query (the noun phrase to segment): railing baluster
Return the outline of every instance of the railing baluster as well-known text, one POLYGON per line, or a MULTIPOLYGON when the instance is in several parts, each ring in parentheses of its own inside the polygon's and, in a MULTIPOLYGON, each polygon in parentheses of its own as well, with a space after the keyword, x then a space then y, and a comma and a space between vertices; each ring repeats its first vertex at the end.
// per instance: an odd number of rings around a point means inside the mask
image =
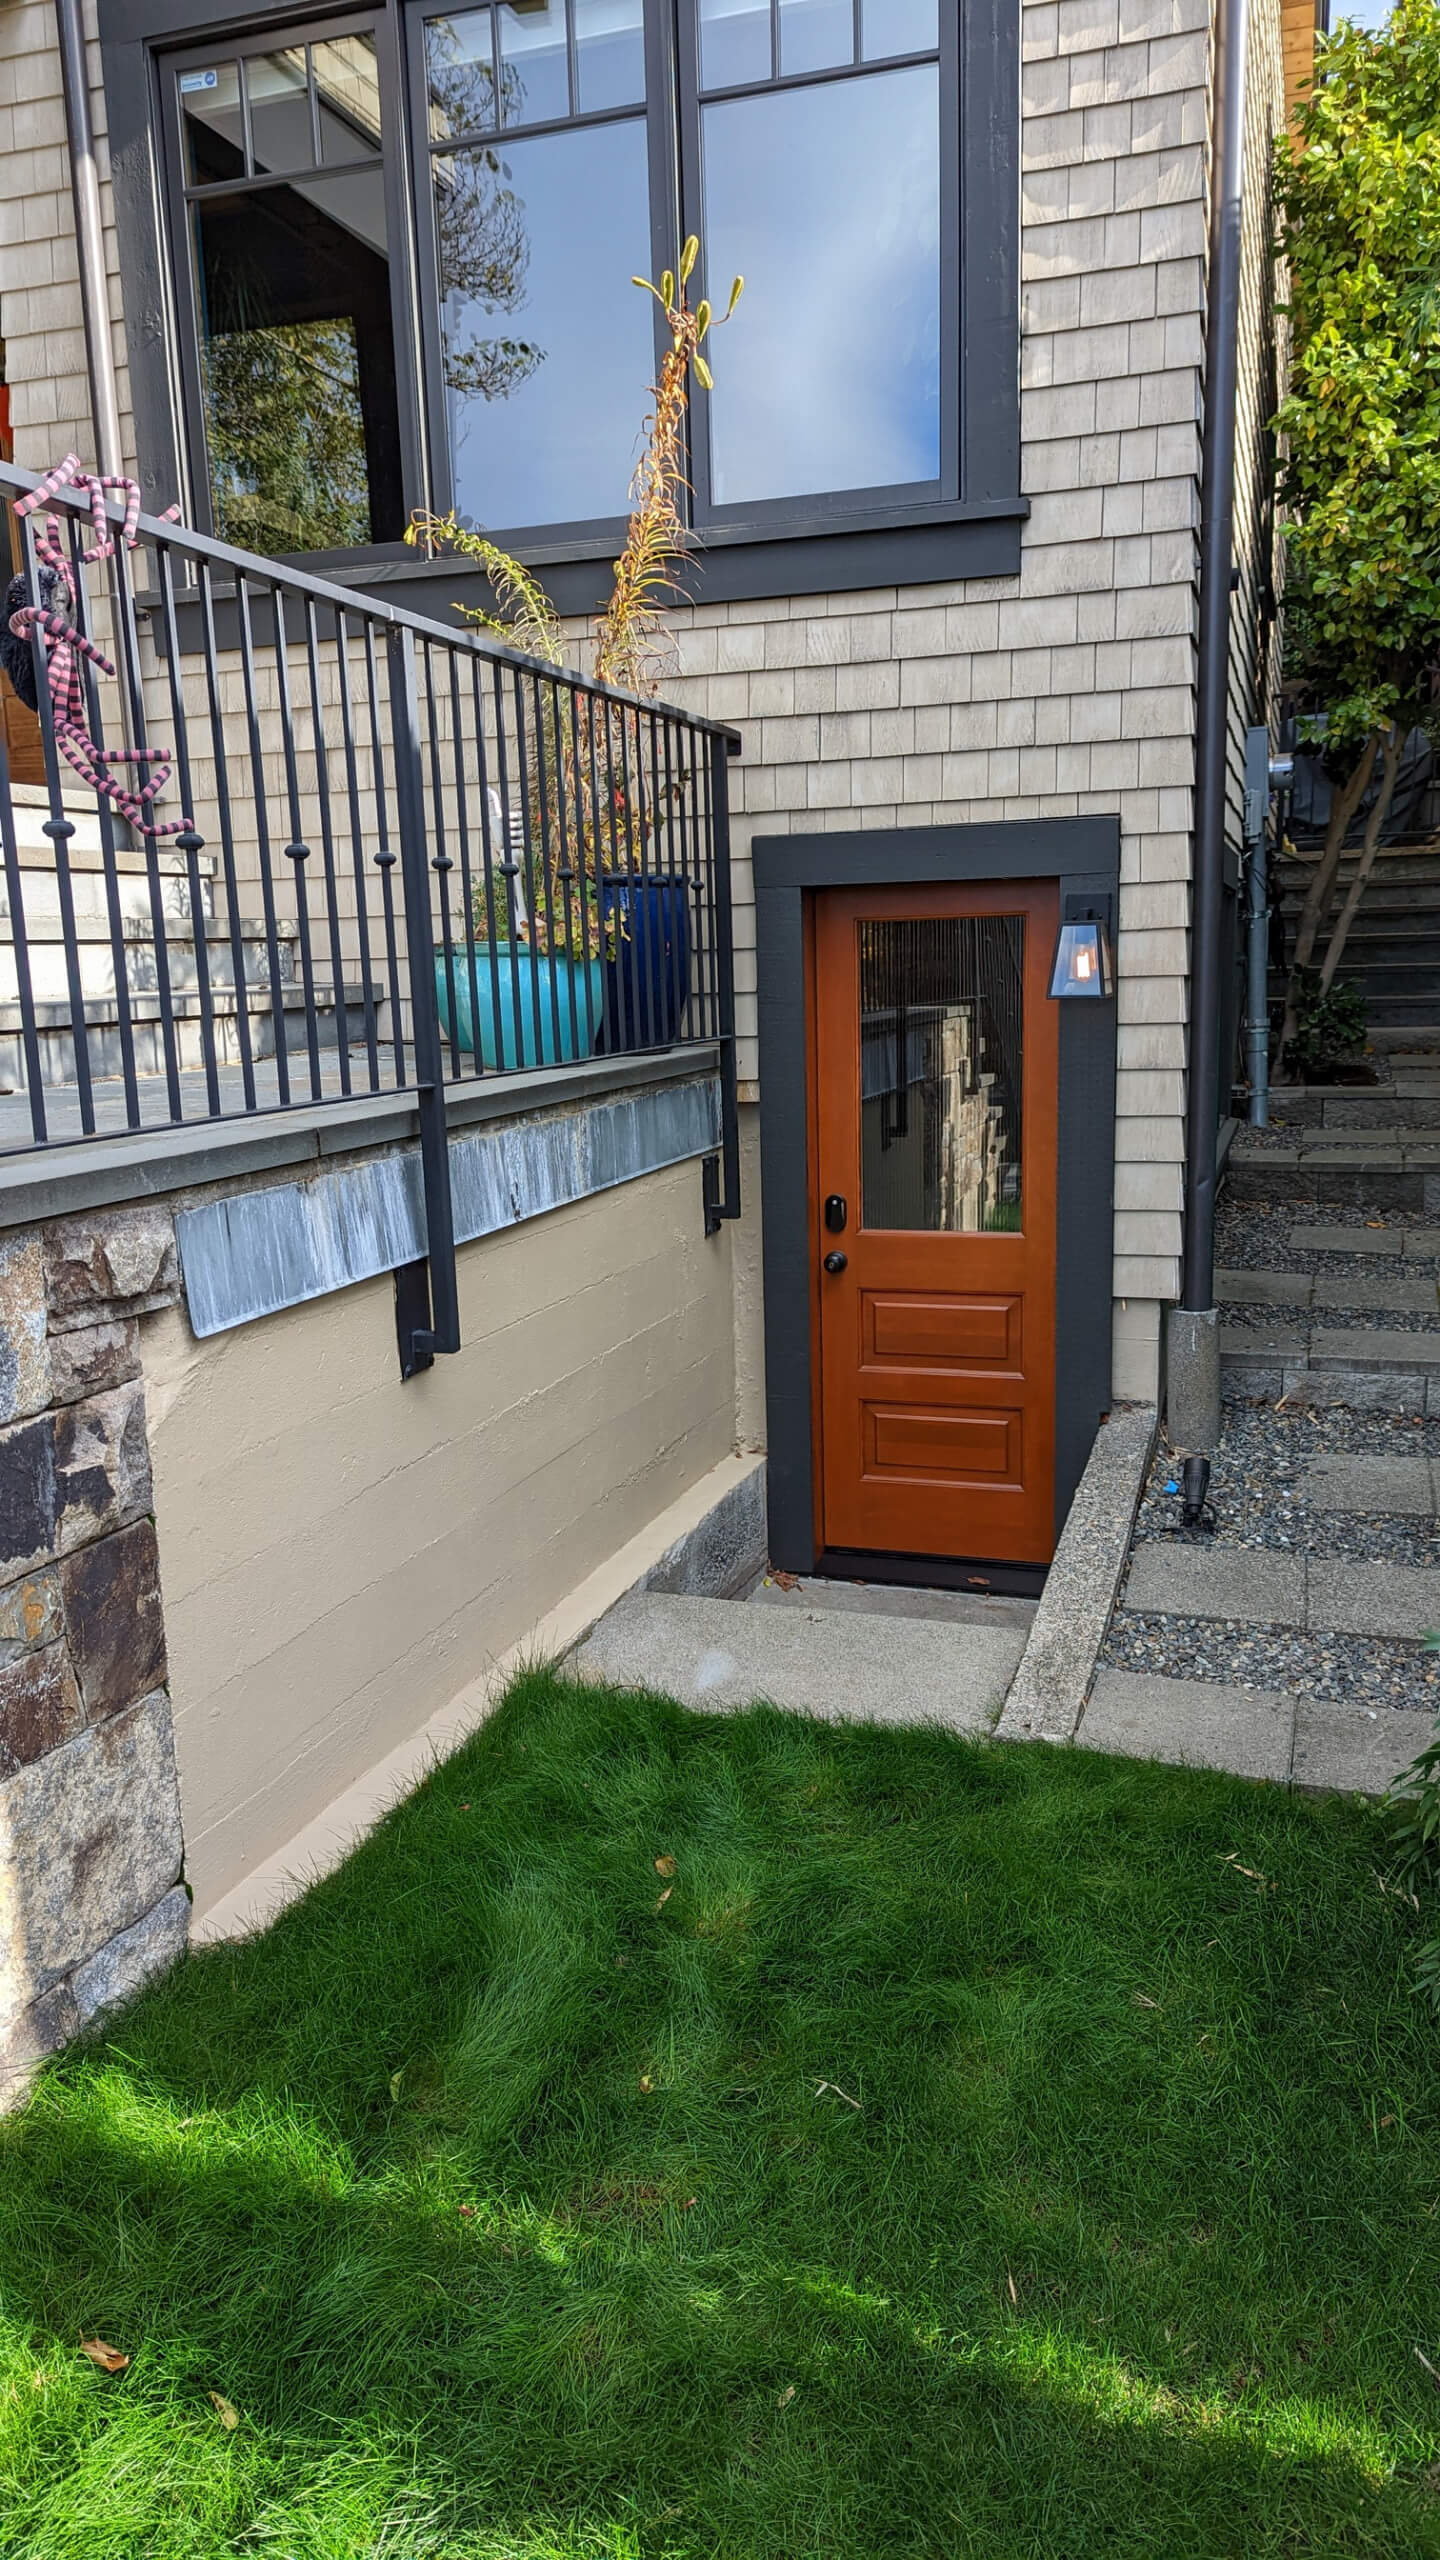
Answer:
POLYGON ((378 1091, 380 1083, 376 1010, 373 986, 368 904, 368 887, 363 858, 363 836, 351 687, 349 626, 345 612, 337 609, 336 619, 342 734, 351 834, 352 863, 357 903, 357 938, 362 980, 362 1002, 370 1090, 378 1091))
MULTIPOLYGON (((50 697, 44 645, 37 627, 32 626, 31 644, 38 696, 43 754, 50 814, 41 826, 53 849, 79 1107, 83 1134, 94 1134, 95 1115, 83 986, 76 931, 67 844, 76 830, 65 809, 53 705, 50 697)), ((23 519, 23 557, 28 593, 38 602, 42 595, 33 519, 23 519)))
POLYGON ((200 611, 212 751, 215 765, 216 797, 231 965, 236 1003, 236 1039, 239 1052, 245 1111, 252 1114, 257 1107, 246 956, 234 841, 223 711, 220 696, 219 663, 211 569, 208 559, 198 562, 200 611))
MULTIPOLYGON (((479 775, 482 865, 484 878, 485 939, 489 954, 492 1004, 492 1044, 498 1061, 503 1052, 504 1035, 498 925, 489 784, 485 743, 485 696, 480 657, 473 659, 473 683, 479 775)), ((477 991, 476 1022, 476 1044, 473 1063, 478 1076, 484 1070, 477 991)))
POLYGON ((541 679, 531 678, 531 703, 541 844, 541 896, 544 913, 545 956, 548 961, 550 1042, 537 1048, 537 1064, 556 1061, 562 1054, 554 892, 556 857, 553 847, 550 773, 551 756, 547 752, 547 704, 541 679), (548 1060, 548 1051, 553 1046, 555 1060, 548 1060))
MULTIPOLYGON (((505 884, 507 946, 510 957, 510 986, 513 1027, 513 1057, 507 1062, 518 1068, 524 1060, 518 910, 515 883, 519 873, 514 851, 516 827, 509 788, 505 733, 505 690, 503 664, 497 659, 493 663, 497 735, 497 767, 503 843, 501 868, 505 884)), ((497 1016, 496 1060, 499 1067, 507 1065, 506 1041, 497 1016)))
MULTIPOLYGON (((460 1074, 459 1009, 449 902, 449 875, 454 866, 448 851, 444 804, 444 790, 433 671, 432 645, 428 639, 422 643, 420 657, 424 668, 432 811, 430 824, 435 848, 430 865, 438 877, 441 934, 440 957, 444 976, 452 1069, 456 1079, 460 1074)), ((430 928, 433 967, 433 919, 430 928)))
POLYGON ((364 626, 378 839, 375 861, 381 876, 388 987, 392 1021, 391 1045, 394 1057, 396 1088, 406 1086, 406 1038, 399 968, 398 943, 393 877, 398 855, 390 840, 388 813, 389 801, 385 780, 387 757, 382 738, 379 681, 374 620, 367 615, 364 626))
MULTIPOLYGON (((468 807, 469 787, 464 767, 463 700, 459 651, 450 651, 450 687, 457 816, 465 938, 466 968, 470 998, 472 1042, 478 1044, 480 1019, 476 953, 476 937, 468 807)), ((472 1056, 478 1064, 478 1051, 472 1048, 472 1056)), ((457 1061, 456 1074, 462 1073, 457 1061)))
POLYGON ((342 1096, 350 1096, 351 1082, 343 947, 340 934, 332 818, 319 663, 315 600, 307 597, 304 604, 307 666, 310 689, 318 808, 319 812, 336 1025, 338 1071, 342 1096))
POLYGON ((321 1100, 324 1089, 319 1050, 317 999, 309 911, 307 864, 311 853, 304 834, 285 623, 285 591, 272 585, 273 645, 278 690, 289 819, 289 839, 283 853, 292 866, 302 978, 305 1034, 313 1100, 321 1100))
POLYGON ((4 733, 0 728, 0 844, 3 854, 15 962, 22 1049, 24 1059, 33 1138, 38 1146, 47 1143, 47 1122, 39 1041, 31 979, 21 871, 15 833, 9 769, 4 733))
MULTIPOLYGON (((168 1105, 171 1122, 179 1125, 184 1116, 174 1004, 157 837, 151 826, 140 830, 144 847, 157 980, 157 994, 168 1105)), ((130 733, 138 777, 147 775, 149 756, 139 641, 128 550, 123 540, 116 543, 112 556, 121 671, 125 681, 130 733)))
POLYGON ((236 590, 249 752, 253 784, 273 1040, 279 1102, 287 1107, 291 1099, 287 1039, 271 857, 270 834, 257 696, 254 642, 248 577, 242 570, 237 577, 236 590))
POLYGON ((156 545, 159 566, 165 655, 175 737, 175 775, 181 810, 190 821, 174 841, 185 858, 193 935, 203 1064, 209 1117, 219 1118, 221 1111, 214 1005, 209 966, 208 921, 205 912, 198 858, 206 840, 193 824, 194 799, 186 714, 183 698, 180 648, 169 543, 156 545))
MULTIPOLYGON (((121 898, 114 817, 109 795, 97 791, 96 798, 112 964, 115 981, 117 1021, 127 1128, 138 1129, 141 1124, 124 916, 121 898)), ((76 583, 74 615, 76 630, 87 640, 95 639, 78 527, 70 527, 72 569, 76 583)), ((93 662, 81 652, 87 724, 92 741, 104 752, 104 728, 99 684, 93 662)))

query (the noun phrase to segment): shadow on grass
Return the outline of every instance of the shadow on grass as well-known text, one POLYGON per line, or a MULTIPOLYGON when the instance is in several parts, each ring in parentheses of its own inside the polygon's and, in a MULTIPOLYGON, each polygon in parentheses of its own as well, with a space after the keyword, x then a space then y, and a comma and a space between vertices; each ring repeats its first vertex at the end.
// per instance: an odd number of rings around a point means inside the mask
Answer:
POLYGON ((1212 1778, 915 1734, 839 1731, 769 1714, 716 1721, 536 1677, 337 1874, 252 1945, 206 1953, 54 2073, 0 2141, 0 2552, 31 2560, 167 2560, 252 2550, 310 2560, 590 2560, 809 2560, 809 2554, 1142 2555, 1440 2554, 1435 2394, 1413 2348, 1437 2361, 1435 2037, 1405 1988, 1403 1929, 1373 1878, 1373 1817, 1212 1778), (75 2349, 97 2331, 133 2358, 105 2379, 75 2349))

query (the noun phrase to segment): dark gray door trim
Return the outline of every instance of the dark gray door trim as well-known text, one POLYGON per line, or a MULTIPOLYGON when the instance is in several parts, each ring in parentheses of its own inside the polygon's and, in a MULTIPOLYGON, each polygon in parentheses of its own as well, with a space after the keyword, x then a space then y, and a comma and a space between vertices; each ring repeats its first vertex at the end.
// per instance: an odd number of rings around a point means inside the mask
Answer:
MULTIPOLYGON (((1065 896, 1118 898, 1120 837, 1118 816, 756 838, 752 848, 756 896, 761 1104, 762 1213, 771 1557, 783 1569, 807 1573, 816 1567, 812 1417, 818 1347, 812 1339, 812 1266, 816 1245, 809 1214, 809 1110, 805 911, 807 893, 820 888, 1053 877, 1065 896)), ((1057 1312, 1056 1525, 1062 1527, 1111 1391, 1116 1004, 1069 1003, 1061 1006, 1057 1312)))

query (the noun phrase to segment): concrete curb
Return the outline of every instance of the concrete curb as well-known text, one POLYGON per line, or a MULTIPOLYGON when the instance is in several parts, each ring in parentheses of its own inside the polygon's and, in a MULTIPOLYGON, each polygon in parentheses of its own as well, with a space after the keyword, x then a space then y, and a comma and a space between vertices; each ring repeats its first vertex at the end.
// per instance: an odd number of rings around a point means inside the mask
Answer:
POLYGON ((1101 1425, 1070 1511, 997 1731, 1000 1738, 1068 1741, 1075 1735, 1124 1571, 1134 1524, 1156 1438, 1158 1416, 1153 1406, 1118 1406, 1101 1425))

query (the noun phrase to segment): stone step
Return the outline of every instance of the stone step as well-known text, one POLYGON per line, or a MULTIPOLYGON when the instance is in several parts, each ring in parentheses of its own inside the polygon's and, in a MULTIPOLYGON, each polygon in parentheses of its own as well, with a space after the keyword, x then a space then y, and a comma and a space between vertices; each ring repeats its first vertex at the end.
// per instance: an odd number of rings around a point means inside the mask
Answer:
POLYGON ((1440 1130, 1440 1074, 1436 1075, 1402 1079, 1387 1091, 1273 1086, 1270 1093, 1270 1125, 1276 1130, 1342 1135, 1347 1143, 1357 1133, 1391 1133, 1397 1130, 1440 1130))
POLYGON ((1377 1258, 1413 1260, 1440 1260, 1440 1228, 1303 1224, 1291 1229, 1289 1241, 1294 1249, 1356 1256, 1361 1262, 1377 1258))
POLYGON ((1136 1544, 1120 1610, 1222 1620, 1254 1626, 1378 1637, 1420 1645, 1432 1629, 1440 1628, 1440 1570, 1330 1557, 1312 1560, 1300 1554, 1216 1543, 1204 1546, 1152 1539, 1136 1544))
POLYGON ((1022 1626, 950 1622, 811 1606, 790 1610, 729 1601, 647 1593, 629 1596, 598 1625, 573 1658, 574 1675, 588 1683, 654 1690, 698 1710, 733 1710, 762 1701, 833 1720, 903 1724, 937 1722, 961 1731, 991 1730, 1025 1646, 1022 1626))
MULTIPOLYGON (((28 935, 38 939, 58 930, 61 911, 58 877, 52 866, 21 869, 20 907, 28 935)), ((120 915, 151 920, 151 877, 143 855, 117 856, 114 884, 120 915)), ((77 919, 109 917, 109 880, 98 862, 70 865, 71 910, 77 919)), ((191 896, 188 872, 181 858, 173 854, 157 856, 161 910, 168 926, 172 921, 190 923, 191 896)), ((216 866, 212 857, 198 856, 197 863, 201 887, 201 913, 214 915, 216 866)), ((0 940, 11 940, 9 883, 0 869, 0 940)))
POLYGON ((1232 1201, 1340 1203, 1415 1216, 1440 1212, 1440 1132, 1372 1131, 1283 1133, 1284 1144, 1257 1143, 1251 1132, 1241 1128, 1230 1147, 1224 1177, 1225 1195, 1232 1201))
POLYGON ((1218 1332, 1222 1395, 1228 1402, 1285 1402, 1310 1407, 1342 1406, 1415 1418, 1440 1414, 1440 1334, 1313 1326, 1303 1323, 1260 1327, 1220 1325, 1218 1332))
POLYGON ((1429 1742, 1434 1727, 1429 1714, 1338 1705, 1290 1692, 1245 1689, 1106 1668, 1099 1672, 1075 1738, 1080 1747, 1172 1764, 1214 1768, 1312 1791, 1380 1794, 1429 1742))
POLYGON ((1363 1261, 1352 1271, 1339 1274, 1266 1269, 1216 1269, 1214 1280, 1216 1304, 1420 1315, 1437 1319, 1436 1341, 1440 1344, 1440 1284, 1434 1271, 1390 1264, 1378 1268, 1363 1261))

